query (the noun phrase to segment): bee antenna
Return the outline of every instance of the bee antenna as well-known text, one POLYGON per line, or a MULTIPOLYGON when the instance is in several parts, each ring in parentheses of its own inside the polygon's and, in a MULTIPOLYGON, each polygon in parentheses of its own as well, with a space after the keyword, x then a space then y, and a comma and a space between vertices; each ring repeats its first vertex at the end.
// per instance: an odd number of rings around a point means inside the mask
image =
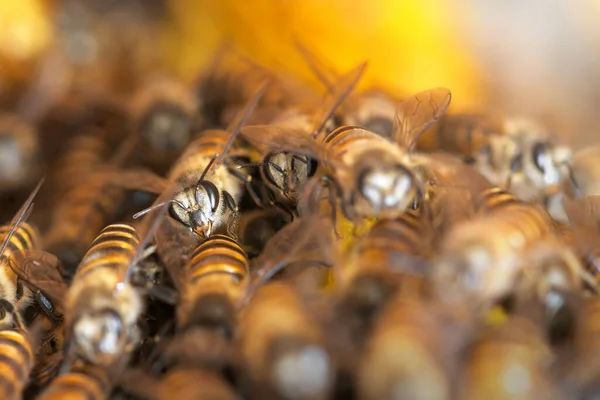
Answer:
POLYGON ((175 204, 179 206, 183 209, 185 210, 186 206, 178 200, 174 199, 171 199, 171 200, 159 203, 151 206, 133 215, 133 219, 137 219, 152 211, 161 207, 168 203, 175 204))

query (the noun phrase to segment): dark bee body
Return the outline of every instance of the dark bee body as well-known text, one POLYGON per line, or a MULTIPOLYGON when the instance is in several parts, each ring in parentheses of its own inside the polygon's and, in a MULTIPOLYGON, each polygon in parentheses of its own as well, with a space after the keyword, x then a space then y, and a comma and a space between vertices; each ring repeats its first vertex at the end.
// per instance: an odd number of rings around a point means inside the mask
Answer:
POLYGON ((90 364, 81 363, 71 368, 68 372, 57 376, 38 398, 45 400, 57 400, 61 399, 84 400, 104 400, 111 390, 109 373, 106 368, 90 364))
POLYGON ((100 132, 94 131, 74 137, 58 163, 54 181, 56 193, 61 193, 61 197, 56 199, 56 204, 51 216, 49 228, 44 237, 45 248, 59 257, 68 271, 73 274, 77 265, 80 261, 89 245, 100 231, 114 216, 120 204, 125 198, 125 193, 122 189, 109 184, 104 176, 93 173, 95 168, 103 165, 107 144, 100 132))
POLYGON ((132 338, 132 330, 142 309, 141 295, 127 282, 123 282, 127 270, 138 248, 140 241, 137 231, 132 226, 123 224, 113 224, 105 228, 94 241, 78 267, 66 299, 66 325, 67 339, 72 353, 90 362, 105 365, 113 361, 114 357, 121 355, 126 345, 132 338))
POLYGON ((213 235, 204 241, 194 249, 186 266, 186 280, 182 295, 182 301, 178 310, 178 318, 180 329, 184 330, 194 326, 215 327, 222 330, 225 335, 230 337, 233 332, 235 320, 235 305, 244 287, 243 283, 247 276, 249 268, 249 261, 241 246, 232 238, 222 235, 213 235))
POLYGON ((23 390, 27 382, 35 361, 35 352, 31 343, 27 336, 22 332, 11 330, 2 330, 0 333, 0 395, 2 399, 11 400, 17 400, 21 398, 23 390))

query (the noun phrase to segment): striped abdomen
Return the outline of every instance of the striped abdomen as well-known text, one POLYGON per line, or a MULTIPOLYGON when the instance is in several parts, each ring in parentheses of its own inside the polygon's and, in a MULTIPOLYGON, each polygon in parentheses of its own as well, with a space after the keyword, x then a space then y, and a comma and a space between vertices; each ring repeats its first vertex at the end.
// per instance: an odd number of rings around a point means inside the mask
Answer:
POLYGON ((31 344, 29 340, 23 333, 11 330, 0 331, 0 399, 13 400, 21 399, 23 390, 28 380, 32 368, 34 364, 34 352, 31 344))
POLYGON ((514 195, 498 187, 490 187, 479 193, 474 202, 474 205, 476 212, 483 214, 499 210, 507 206, 510 206, 521 203, 514 195))
POLYGON ((63 196, 79 184, 86 178, 93 167, 101 164, 104 160, 104 156, 106 149, 106 144, 99 132, 94 133, 79 135, 70 140, 67 148, 59 160, 55 172, 55 190, 63 196))
MULTIPOLYGON (((18 266, 24 261, 27 251, 35 249, 38 245, 39 241, 39 235, 36 229, 31 225, 25 222, 21 222, 12 235, 2 256, 5 258, 0 267, 2 269, 0 283, 3 298, 17 306, 18 310, 26 306, 31 295, 30 290, 25 287, 14 272, 10 265, 18 266), (23 299, 22 305, 17 304, 23 299)), ((4 238, 10 230, 10 226, 0 226, 0 243, 4 238)))
POLYGON ((418 149, 425 151, 432 151, 441 150, 466 156, 472 156, 484 147, 489 145, 491 137, 495 135, 503 134, 503 127, 499 122, 487 117, 479 115, 451 115, 445 114, 432 128, 432 132, 428 132, 419 140, 418 149))
POLYGON ((244 251, 238 243, 233 239, 224 235, 213 235, 195 248, 187 265, 187 274, 191 284, 208 275, 217 274, 227 274, 237 281, 241 280, 248 274, 249 263, 248 259, 244 251))
POLYGON ((220 154, 223 150, 229 138, 229 134, 225 131, 217 130, 205 130, 202 135, 189 144, 184 152, 171 169, 168 175, 170 181, 179 180, 183 177, 191 172, 198 172, 196 179, 197 180, 200 174, 208 164, 215 154, 220 154))
POLYGON ((74 367, 68 372, 57 377, 51 383, 39 397, 40 400, 60 400, 64 399, 75 400, 101 400, 105 399, 110 390, 110 380, 106 369, 90 364, 82 364, 74 367))
POLYGON ((381 220, 376 223, 368 234, 361 242, 359 253, 360 259, 377 257, 377 258, 394 253, 413 255, 420 255, 423 243, 422 236, 422 231, 421 216, 418 210, 409 209, 402 215, 398 218, 393 220, 381 220))
POLYGON ((186 278, 187 282, 182 294, 182 301, 178 311, 178 325, 181 331, 193 326, 217 327, 229 332, 235 323, 236 315, 235 304, 241 294, 243 279, 248 275, 249 262, 245 253, 238 243, 231 238, 223 235, 213 235, 207 239, 195 248, 186 267, 186 278))
MULTIPOLYGON (((388 141, 377 134, 360 127, 352 126, 343 126, 332 131, 323 137, 323 143, 327 156, 325 162, 329 164, 328 160, 341 160, 346 153, 350 153, 364 149, 364 146, 370 143, 385 143, 389 146, 393 146, 388 141)), ((329 169, 334 166, 328 165, 329 169)))
POLYGON ((79 266, 76 273, 75 279, 100 270, 104 273, 121 275, 127 270, 128 266, 136 252, 140 242, 139 236, 136 230, 133 226, 125 224, 113 224, 104 228, 92 244, 79 266))

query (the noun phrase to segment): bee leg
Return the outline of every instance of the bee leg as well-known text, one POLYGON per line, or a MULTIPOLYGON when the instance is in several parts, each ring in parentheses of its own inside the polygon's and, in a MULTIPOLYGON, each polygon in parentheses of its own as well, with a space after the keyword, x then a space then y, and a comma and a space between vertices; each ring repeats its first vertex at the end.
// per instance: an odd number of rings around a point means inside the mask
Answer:
POLYGON ((266 208, 264 202, 257 193, 252 185, 252 176, 244 174, 235 169, 231 168, 229 170, 232 175, 237 178, 243 181, 246 189, 252 199, 258 207, 262 208, 266 208))
POLYGON ((227 231, 230 236, 236 240, 238 240, 237 233, 239 223, 240 219, 239 210, 235 201, 231 194, 226 191, 223 191, 223 195, 227 209, 228 207, 232 212, 227 222, 227 231))
POLYGON ((329 177, 325 176, 321 178, 322 185, 328 187, 328 200, 330 204, 331 208, 331 215, 333 226, 334 233, 338 241, 341 237, 337 229, 337 196, 341 191, 339 187, 334 180, 329 177))

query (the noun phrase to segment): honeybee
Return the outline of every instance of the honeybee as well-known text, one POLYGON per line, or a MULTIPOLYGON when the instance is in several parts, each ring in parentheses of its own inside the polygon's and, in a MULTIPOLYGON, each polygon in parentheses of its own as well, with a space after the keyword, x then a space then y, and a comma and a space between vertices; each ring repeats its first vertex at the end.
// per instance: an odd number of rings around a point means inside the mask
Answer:
MULTIPOLYGON (((382 89, 374 89, 352 93, 340 108, 336 115, 336 121, 339 126, 359 126, 387 138, 391 138, 393 133, 395 113, 397 105, 401 101, 382 89)), ((334 71, 330 66, 323 62, 321 57, 318 57, 300 42, 296 41, 296 46, 313 73, 326 88, 330 93, 335 90, 334 82, 338 80, 341 75, 338 71, 334 71)))
POLYGON ((237 400, 239 397, 234 390, 217 372, 207 369, 185 367, 173 369, 169 371, 159 380, 139 370, 134 370, 128 371, 124 374, 123 385, 126 386, 126 392, 151 400, 167 400, 175 397, 182 400, 192 400, 202 398, 207 398, 225 400, 237 400))
POLYGON ((559 391, 553 381, 550 369, 554 357, 542 338, 538 329, 531 321, 518 317, 511 317, 505 324, 487 329, 468 352, 463 379, 463 390, 459 398, 464 400, 485 398, 504 399, 560 399, 559 391))
MULTIPOLYGON (((362 63, 337 83, 329 95, 325 97, 320 108, 308 107, 296 105, 281 109, 275 116, 264 121, 273 129, 277 129, 283 134, 289 132, 296 136, 310 137, 328 128, 329 121, 335 111, 350 94, 365 71, 366 63, 362 63)), ((262 180, 275 196, 275 203, 285 210, 291 210, 292 216, 297 205, 299 194, 309 178, 314 172, 315 166, 312 160, 305 155, 282 151, 274 151, 268 147, 262 151, 264 158, 261 163, 253 163, 245 166, 259 166, 262 180)), ((247 126, 241 131, 261 135, 256 130, 262 128, 254 126, 247 126)), ((263 148, 260 143, 261 138, 246 137, 258 147, 263 148)))
POLYGON ((399 296, 388 304, 377 320, 376 326, 366 345, 357 373, 357 390, 359 399, 447 399, 454 398, 455 388, 453 387, 452 370, 456 368, 458 363, 451 354, 456 354, 459 349, 453 348, 446 332, 448 328, 431 307, 429 307, 421 301, 409 300, 399 296))
POLYGON ((499 119, 491 116, 477 115, 446 115, 440 122, 432 133, 424 137, 419 146, 424 150, 444 150, 462 155, 471 160, 475 168, 494 184, 514 192, 519 199, 526 201, 545 201, 563 191, 565 184, 571 184, 574 192, 580 192, 573 173, 571 149, 560 142, 542 126, 533 121, 516 118, 499 119))
MULTIPOLYGON (((268 85, 266 81, 227 131, 209 130, 205 131, 190 144, 172 167, 166 179, 147 172, 138 170, 117 172, 110 180, 123 187, 161 194, 170 183, 178 184, 178 189, 169 203, 169 212, 171 217, 200 237, 208 237, 221 226, 226 225, 229 234, 235 237, 236 227, 239 217, 238 202, 241 196, 244 183, 249 190, 253 191, 248 177, 239 173, 227 162, 225 157, 239 131, 266 90, 268 85)), ((152 209, 152 207, 135 214, 134 218, 141 216, 152 209)))
POLYGON ((131 106, 132 130, 136 131, 143 143, 152 153, 152 159, 169 160, 169 156, 176 155, 191 141, 192 131, 200 121, 196 121, 200 108, 198 99, 193 91, 182 82, 174 78, 166 77, 156 77, 141 87, 131 100, 131 106))
POLYGON ((16 400, 21 399, 23 391, 25 387, 32 369, 35 363, 35 347, 34 342, 30 336, 23 330, 18 330, 4 329, 0 331, 0 353, 2 356, 2 361, 0 361, 0 367, 4 383, 0 388, 0 394, 3 399, 12 400, 16 400))
POLYGON ((177 311, 177 324, 180 331, 190 330, 196 327, 213 328, 219 331, 226 337, 231 338, 234 334, 236 315, 236 305, 243 291, 244 285, 247 281, 249 266, 248 258, 239 244, 233 239, 224 235, 213 235, 202 242, 194 249, 186 266, 184 277, 180 288, 181 298, 177 311))
MULTIPOLYGON (((166 206, 155 207, 155 216, 148 219, 142 240, 135 227, 125 224, 113 224, 104 228, 92 244, 78 267, 65 300, 66 317, 65 324, 67 351, 66 367, 73 361, 78 360, 107 367, 128 353, 137 341, 137 333, 135 325, 143 308, 142 293, 130 283, 134 267, 144 254, 146 242, 155 234, 163 219, 166 206)), ((156 201, 161 201, 171 195, 172 191, 168 190, 156 201)))
POLYGON ((240 330, 241 334, 240 345, 242 359, 250 381, 252 395, 257 398, 274 397, 290 399, 328 399, 334 382, 334 368, 329 354, 323 343, 324 339, 319 327, 305 309, 299 296, 291 285, 283 283, 268 283, 260 288, 249 304, 240 313, 240 330))
POLYGON ((88 363, 79 362, 72 366, 69 371, 60 375, 53 380, 47 388, 39 395, 39 399, 49 400, 71 398, 84 398, 92 400, 101 400, 106 398, 110 392, 111 388, 111 375, 115 373, 104 366, 101 366, 88 363))
POLYGON ((102 228, 114 218, 117 209, 125 198, 125 193, 121 188, 110 184, 105 177, 93 173, 95 169, 106 165, 105 157, 108 144, 103 130, 92 127, 86 131, 70 140, 62 156, 58 161, 54 175, 55 189, 57 193, 61 193, 61 197, 56 199, 55 206, 51 212, 49 229, 45 233, 43 241, 47 250, 59 257, 67 271, 73 274, 90 244, 102 228))
POLYGON ((419 209, 410 208, 399 218, 392 220, 383 219, 374 224, 370 231, 356 242, 350 249, 347 256, 338 260, 334 265, 336 287, 339 291, 339 312, 344 315, 344 321, 357 344, 361 347, 372 326, 373 320, 393 295, 399 291, 408 296, 419 298, 424 295, 425 278, 428 274, 428 251, 427 247, 429 232, 428 221, 419 209))
POLYGON ((219 127, 228 126, 235 118, 235 114, 248 103, 257 89, 266 79, 271 82, 250 121, 262 120, 271 116, 281 110, 299 104, 313 104, 319 100, 314 92, 298 81, 289 76, 283 75, 258 64, 248 57, 241 53, 229 43, 223 43, 215 53, 207 68, 201 75, 199 86, 199 97, 202 104, 202 117, 207 127, 219 127))
MULTIPOLYGON (((438 88, 418 93, 400 104, 397 110, 394 140, 398 146, 374 133, 362 128, 351 126, 340 127, 316 139, 299 131, 283 129, 276 126, 249 126, 242 128, 242 133, 248 140, 269 145, 276 151, 295 152, 316 158, 325 171, 318 180, 319 184, 328 185, 341 200, 341 210, 347 219, 355 221, 362 217, 372 217, 392 219, 402 214, 415 200, 417 194, 423 194, 422 185, 415 174, 409 154, 417 140, 430 126, 441 117, 450 103, 451 95, 447 89, 438 88)), ((336 215, 336 202, 332 201, 332 215, 336 215)))
POLYGON ((476 218, 462 222, 451 227, 441 240, 439 257, 432 271, 435 290, 443 300, 452 303, 474 297, 478 299, 478 306, 489 307, 489 301, 494 301, 509 292, 512 287, 524 254, 546 240, 552 240, 557 238, 553 222, 547 213, 535 205, 520 202, 515 199, 506 203, 505 192, 501 192, 487 199, 488 205, 495 204, 496 208, 480 215, 476 218), (503 201, 494 203, 500 197, 503 201))

